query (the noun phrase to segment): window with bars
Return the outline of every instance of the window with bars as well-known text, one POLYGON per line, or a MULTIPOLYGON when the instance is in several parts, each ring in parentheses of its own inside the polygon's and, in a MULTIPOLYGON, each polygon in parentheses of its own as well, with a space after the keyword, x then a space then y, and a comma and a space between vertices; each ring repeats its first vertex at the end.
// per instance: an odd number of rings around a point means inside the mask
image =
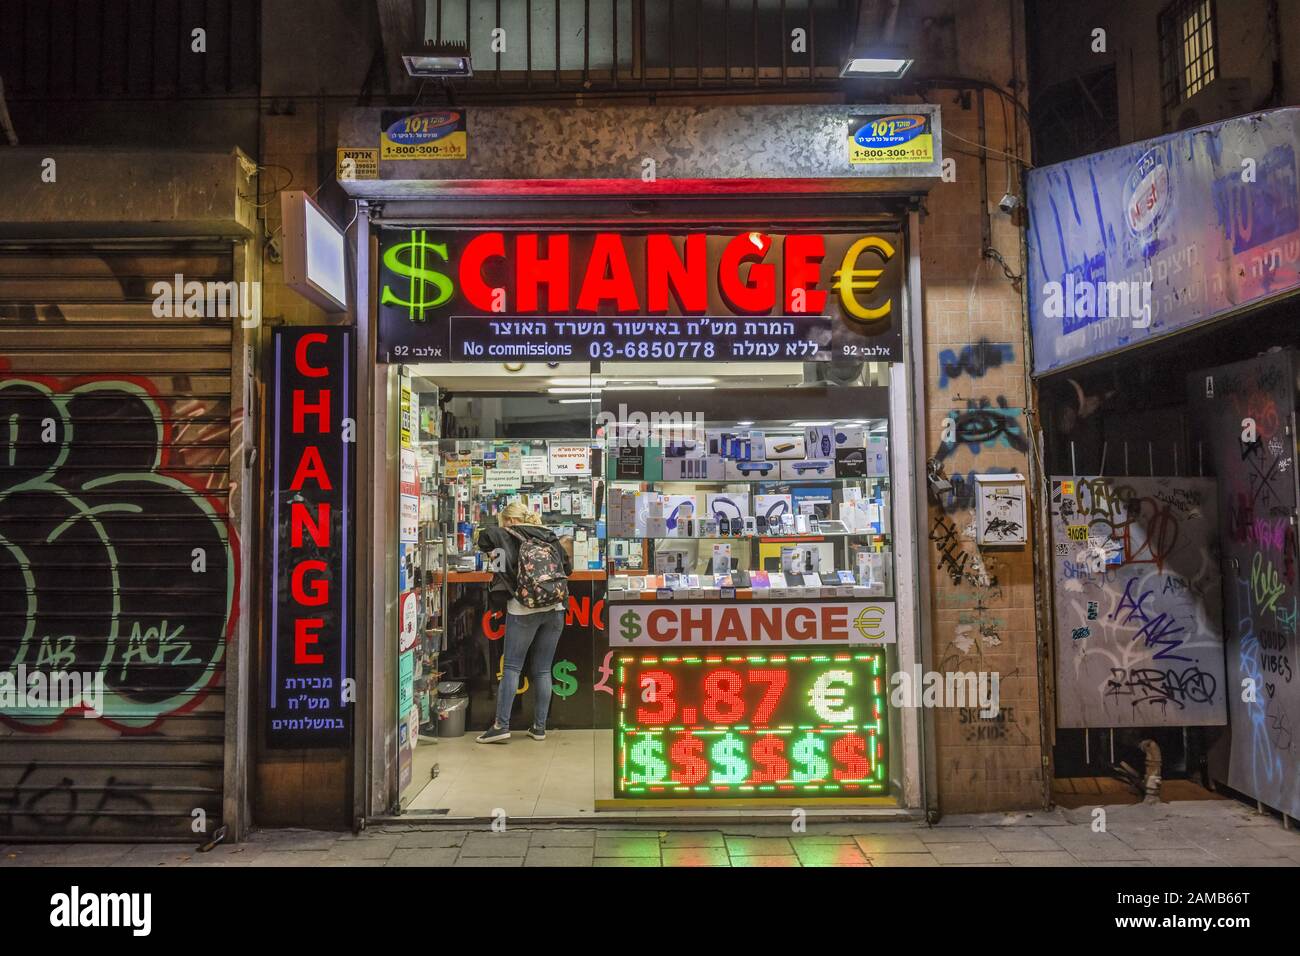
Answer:
POLYGON ((1162 103, 1166 119, 1174 108, 1206 87, 1216 77, 1215 24, 1214 0, 1177 0, 1160 13, 1159 31, 1162 72, 1162 103))

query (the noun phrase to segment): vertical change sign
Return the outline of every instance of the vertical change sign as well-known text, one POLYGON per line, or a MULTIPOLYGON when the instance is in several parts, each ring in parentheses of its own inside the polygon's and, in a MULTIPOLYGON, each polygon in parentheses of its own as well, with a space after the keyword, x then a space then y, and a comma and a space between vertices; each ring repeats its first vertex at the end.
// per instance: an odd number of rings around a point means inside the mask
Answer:
POLYGON ((272 456, 271 515, 274 529, 268 677, 267 743, 270 748, 342 747, 350 743, 352 731, 352 647, 350 617, 353 598, 353 524, 355 483, 354 330, 346 327, 284 327, 273 330, 272 456))

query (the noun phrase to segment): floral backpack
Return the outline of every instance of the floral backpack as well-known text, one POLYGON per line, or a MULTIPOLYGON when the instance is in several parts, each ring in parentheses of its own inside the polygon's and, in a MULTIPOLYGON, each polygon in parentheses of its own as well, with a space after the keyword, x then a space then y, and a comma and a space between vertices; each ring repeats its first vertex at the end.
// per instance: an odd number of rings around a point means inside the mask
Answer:
POLYGON ((530 608, 541 608, 566 602, 568 598, 568 584, 557 544, 522 535, 513 529, 506 529, 520 541, 514 597, 523 605, 530 608))

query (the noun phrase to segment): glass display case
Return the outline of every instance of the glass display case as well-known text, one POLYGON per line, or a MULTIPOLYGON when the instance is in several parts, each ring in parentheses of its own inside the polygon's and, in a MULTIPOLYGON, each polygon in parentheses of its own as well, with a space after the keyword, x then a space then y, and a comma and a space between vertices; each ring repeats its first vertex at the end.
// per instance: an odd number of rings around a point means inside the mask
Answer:
POLYGON ((888 436, 885 418, 816 422, 786 420, 712 421, 643 446, 624 437, 610 440, 608 474, 609 598, 612 603, 668 599, 725 600, 890 598, 894 597, 888 436))

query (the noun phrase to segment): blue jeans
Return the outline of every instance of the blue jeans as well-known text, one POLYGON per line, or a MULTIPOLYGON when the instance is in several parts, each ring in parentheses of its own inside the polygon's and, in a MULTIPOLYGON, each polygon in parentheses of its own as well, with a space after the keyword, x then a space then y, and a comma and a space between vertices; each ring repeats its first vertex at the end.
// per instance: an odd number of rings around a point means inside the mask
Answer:
POLYGON ((532 647, 532 672, 530 676, 534 692, 534 709, 533 726, 545 728, 552 695, 552 662, 565 622, 565 610, 561 609, 525 615, 507 614, 504 641, 504 659, 502 679, 498 687, 495 723, 499 728, 509 726, 510 714, 528 652, 532 647))

